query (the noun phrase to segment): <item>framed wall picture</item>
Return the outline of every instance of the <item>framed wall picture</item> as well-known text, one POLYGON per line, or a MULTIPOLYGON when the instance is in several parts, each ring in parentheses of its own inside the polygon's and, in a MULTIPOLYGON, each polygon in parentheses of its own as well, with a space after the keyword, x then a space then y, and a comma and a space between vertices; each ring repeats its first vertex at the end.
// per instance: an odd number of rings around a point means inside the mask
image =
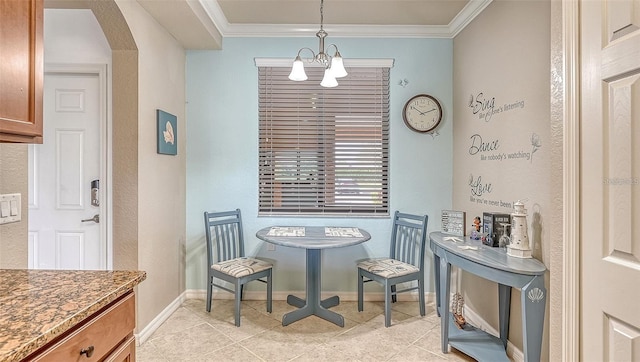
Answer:
POLYGON ((157 153, 161 154, 176 155, 177 153, 177 118, 176 116, 158 109, 157 112, 157 153))

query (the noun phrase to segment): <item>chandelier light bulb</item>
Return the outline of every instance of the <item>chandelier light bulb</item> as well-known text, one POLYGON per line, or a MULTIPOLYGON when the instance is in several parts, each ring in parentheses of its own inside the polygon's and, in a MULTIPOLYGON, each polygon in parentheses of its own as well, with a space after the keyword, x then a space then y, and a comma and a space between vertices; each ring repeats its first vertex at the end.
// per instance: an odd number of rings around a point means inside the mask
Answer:
POLYGON ((326 68, 324 74, 324 76, 320 84, 323 88, 324 87, 330 88, 338 86, 338 83, 330 68, 326 68))
POLYGON ((295 81, 304 81, 308 79, 308 78, 304 70, 304 65, 302 60, 298 54, 295 59, 292 68, 291 72, 289 76, 289 79, 295 81))
POLYGON ((331 61, 331 66, 330 68, 334 77, 339 78, 344 77, 348 75, 344 67, 343 60, 339 52, 337 50, 334 56, 331 61))

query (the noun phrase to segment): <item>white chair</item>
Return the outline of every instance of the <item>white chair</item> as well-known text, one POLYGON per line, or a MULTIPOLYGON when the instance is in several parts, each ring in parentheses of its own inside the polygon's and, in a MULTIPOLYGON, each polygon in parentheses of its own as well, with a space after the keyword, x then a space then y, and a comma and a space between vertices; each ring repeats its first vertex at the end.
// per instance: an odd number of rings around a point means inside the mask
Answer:
POLYGON ((272 264, 258 259, 245 257, 241 216, 240 210, 217 212, 204 212, 206 234, 208 265, 207 297, 206 306, 207 313, 211 311, 212 295, 213 286, 235 294, 235 325, 240 327, 240 307, 244 284, 256 280, 267 284, 267 312, 272 312, 272 264), (214 283, 214 277, 235 285, 235 290, 214 283))

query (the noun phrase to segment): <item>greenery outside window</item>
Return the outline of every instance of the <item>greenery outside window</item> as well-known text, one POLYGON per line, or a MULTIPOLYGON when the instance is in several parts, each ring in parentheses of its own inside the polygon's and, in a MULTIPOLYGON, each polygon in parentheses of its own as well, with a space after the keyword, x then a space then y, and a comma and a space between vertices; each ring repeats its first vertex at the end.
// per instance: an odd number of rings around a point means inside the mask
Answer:
POLYGON ((297 216, 306 215, 323 216, 347 215, 358 216, 389 215, 389 66, 347 66, 348 76, 339 80, 339 86, 335 88, 324 88, 319 85, 325 68, 309 66, 305 69, 309 79, 302 82, 289 81, 290 64, 283 66, 261 65, 257 58, 259 81, 259 215, 276 215, 297 216))

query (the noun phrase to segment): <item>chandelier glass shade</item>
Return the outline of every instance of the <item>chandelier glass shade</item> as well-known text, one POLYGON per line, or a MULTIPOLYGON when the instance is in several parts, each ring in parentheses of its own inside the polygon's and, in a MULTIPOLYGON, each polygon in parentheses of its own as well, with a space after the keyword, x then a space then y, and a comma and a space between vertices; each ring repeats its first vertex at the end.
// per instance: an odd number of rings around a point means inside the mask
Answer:
POLYGON ((320 30, 315 34, 319 39, 319 50, 317 54, 311 49, 307 47, 301 48, 298 52, 293 64, 289 79, 295 81, 303 81, 308 79, 304 69, 304 62, 300 54, 305 50, 311 52, 312 57, 304 60, 310 63, 318 63, 325 67, 324 76, 320 84, 322 87, 336 87, 338 83, 336 78, 344 77, 348 74, 345 69, 343 64, 343 60, 339 51, 335 44, 331 44, 326 48, 327 52, 332 47, 336 50, 333 56, 328 55, 325 51, 324 41, 327 35, 323 28, 323 4, 324 0, 321 0, 320 11, 321 18, 320 25, 320 30))

